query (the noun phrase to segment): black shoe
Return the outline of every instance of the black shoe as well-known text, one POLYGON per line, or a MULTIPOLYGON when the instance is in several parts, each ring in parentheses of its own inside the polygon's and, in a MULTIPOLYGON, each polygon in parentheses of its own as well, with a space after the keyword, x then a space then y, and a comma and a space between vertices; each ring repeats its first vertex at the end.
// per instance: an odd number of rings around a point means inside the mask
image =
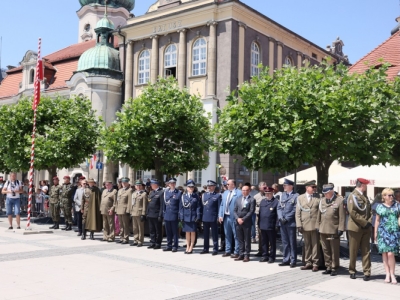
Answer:
POLYGON ((337 271, 333 270, 332 269, 330 276, 336 276, 337 275, 337 271))
POLYGON ((323 272, 321 273, 324 275, 328 275, 332 273, 332 270, 328 269, 327 269, 323 272))
POLYGON ((90 235, 90 239, 93 240, 94 240, 94 232, 91 232, 90 235))
POLYGON ((20 225, 19 227, 18 225, 17 229, 21 229, 20 225))
POLYGON ((130 243, 127 241, 122 241, 121 244, 125 244, 123 245, 128 244, 130 243))
POLYGON ((137 244, 137 247, 142 247, 144 245, 142 244, 137 244))
POLYGON ((131 246, 138 246, 138 243, 136 242, 134 242, 129 245, 131 246))
POLYGON ((218 250, 218 252, 225 252, 225 247, 220 247, 218 250))
POLYGON ((350 274, 350 278, 352 279, 356 279, 356 274, 350 274))
POLYGON ((13 228, 11 225, 8 229, 8 230, 12 230, 13 228))
POLYGON ((258 257, 262 257, 262 252, 258 252, 253 256, 258 257))
POLYGON ((212 254, 212 256, 214 256, 218 255, 218 251, 213 251, 212 254))
POLYGON ((262 259, 258 262, 268 262, 269 260, 269 258, 268 257, 265 257, 261 258, 262 259))
POLYGON ((82 236, 82 232, 79 232, 77 236, 82 236))
POLYGON ((173 247, 172 252, 177 252, 177 250, 178 249, 174 248, 173 247))
POLYGON ((365 281, 369 281, 370 280, 370 276, 364 275, 363 280, 365 281))
POLYGON ((210 252, 206 250, 203 250, 199 253, 202 254, 207 254, 210 252))
POLYGON ((155 248, 155 244, 153 244, 149 246, 148 245, 147 249, 151 249, 155 248))
POLYGON ((192 251, 187 251, 186 254, 192 254, 193 253, 193 249, 192 251))
POLYGON ((54 229, 59 229, 59 223, 56 223, 54 229))
POLYGON ((152 249, 155 250, 161 249, 161 245, 157 245, 152 249))
POLYGON ((239 256, 239 255, 233 260, 235 261, 239 261, 244 260, 244 256, 239 256))
POLYGON ((230 257, 231 256, 230 253, 225 253, 221 256, 224 257, 230 257))
POLYGON ((73 225, 69 224, 68 225, 65 230, 65 231, 69 231, 72 230, 72 226, 73 225))
POLYGON ((171 251, 172 251, 172 248, 164 248, 163 250, 164 252, 171 251))
POLYGON ((287 263, 283 262, 277 265, 280 266, 288 266, 291 264, 289 262, 285 262, 287 263))
POLYGON ((54 229, 56 225, 54 222, 54 225, 48 228, 50 229, 54 229))
POLYGON ((69 227, 68 226, 67 224, 64 228, 61 228, 61 230, 65 230, 69 227))
POLYGON ((296 266, 296 264, 292 263, 294 264, 290 264, 290 268, 295 268, 296 266))
POLYGON ((83 230, 81 238, 81 240, 85 240, 86 238, 86 230, 83 230))
POLYGON ((274 263, 276 261, 274 259, 270 258, 268 262, 270 264, 274 263))

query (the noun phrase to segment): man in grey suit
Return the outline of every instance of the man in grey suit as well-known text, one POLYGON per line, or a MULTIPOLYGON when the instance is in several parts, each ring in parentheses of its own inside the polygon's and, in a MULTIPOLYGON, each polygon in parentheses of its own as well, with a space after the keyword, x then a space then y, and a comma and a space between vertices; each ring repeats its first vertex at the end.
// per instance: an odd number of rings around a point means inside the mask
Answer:
POLYGON ((242 197, 237 198, 235 202, 234 212, 234 216, 236 221, 236 233, 239 244, 239 248, 240 250, 238 258, 235 258, 235 261, 243 260, 243 262, 248 262, 251 250, 251 236, 252 218, 255 208, 255 200, 250 194, 251 189, 250 185, 245 184, 242 188, 242 197))
POLYGON ((282 242, 283 250, 283 259, 279 266, 290 266, 292 268, 296 267, 297 259, 297 249, 296 226, 295 214, 296 212, 297 198, 299 195, 293 191, 294 182, 285 178, 284 185, 284 191, 279 199, 279 203, 277 209, 278 217, 280 225, 282 242))

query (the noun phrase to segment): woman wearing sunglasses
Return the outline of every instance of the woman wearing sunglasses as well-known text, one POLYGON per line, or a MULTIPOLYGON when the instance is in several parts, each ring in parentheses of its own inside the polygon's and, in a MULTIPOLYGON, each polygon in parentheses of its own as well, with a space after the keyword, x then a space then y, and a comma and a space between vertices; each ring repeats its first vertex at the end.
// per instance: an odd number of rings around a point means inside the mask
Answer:
POLYGON ((375 239, 377 242, 379 253, 382 253, 382 257, 386 273, 385 283, 397 284, 395 273, 395 256, 399 251, 399 247, 400 231, 398 221, 400 211, 400 207, 394 199, 394 190, 387 188, 382 191, 382 203, 378 205, 376 209, 375 232, 375 239))

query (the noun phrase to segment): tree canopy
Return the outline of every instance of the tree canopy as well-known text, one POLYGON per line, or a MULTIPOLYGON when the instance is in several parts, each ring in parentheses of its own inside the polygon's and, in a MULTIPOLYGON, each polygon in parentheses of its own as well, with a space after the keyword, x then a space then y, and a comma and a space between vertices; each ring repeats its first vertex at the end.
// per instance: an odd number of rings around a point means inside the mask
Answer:
POLYGON ((107 157, 112 160, 119 161, 139 170, 155 170, 157 179, 162 180, 162 174, 176 174, 197 169, 204 169, 208 164, 208 153, 213 141, 209 116, 205 113, 202 102, 198 96, 192 95, 185 89, 179 89, 176 80, 171 77, 167 79, 160 78, 157 83, 148 85, 137 98, 128 100, 124 105, 121 112, 117 114, 117 120, 102 132, 102 147, 107 157))
MULTIPOLYGON (((99 134, 100 122, 93 111, 90 100, 80 98, 66 99, 60 96, 55 98, 42 97, 37 110, 37 125, 35 145, 35 169, 40 170, 48 169, 52 175, 57 168, 69 168, 81 163, 96 151, 97 142, 99 134)), ((32 99, 25 98, 13 105, 0 105, 0 128, 2 143, 0 143, 0 170, 5 171, 27 171, 30 166, 31 140, 33 125, 32 99)))
POLYGON ((364 75, 349 74, 347 67, 340 65, 335 66, 324 63, 319 66, 308 66, 300 69, 287 67, 276 71, 271 78, 266 68, 259 76, 243 84, 236 93, 232 93, 227 99, 228 104, 219 114, 219 122, 216 127, 219 151, 244 156, 243 164, 252 169, 292 171, 306 162, 316 165, 318 175, 317 181, 320 187, 328 181, 328 168, 334 160, 351 161, 364 165, 369 165, 389 162, 396 163, 399 156, 400 108, 399 103, 400 79, 388 83, 385 72, 388 66, 384 65, 378 69, 371 68, 364 75))

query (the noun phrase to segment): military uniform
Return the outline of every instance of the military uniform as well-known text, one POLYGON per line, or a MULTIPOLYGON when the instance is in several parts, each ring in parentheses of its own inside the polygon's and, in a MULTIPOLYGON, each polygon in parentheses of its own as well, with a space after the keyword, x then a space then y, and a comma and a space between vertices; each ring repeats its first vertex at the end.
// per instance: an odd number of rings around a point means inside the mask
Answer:
POLYGON ((114 213, 113 208, 114 210, 114 204, 116 200, 117 190, 113 189, 111 190, 105 189, 102 193, 100 208, 100 213, 102 214, 103 226, 103 241, 108 241, 110 242, 115 240, 115 232, 114 213), (111 211, 111 214, 108 212, 111 211))
POLYGON ((66 226, 65 230, 71 230, 72 222, 72 212, 73 192, 71 183, 65 184, 65 183, 61 186, 60 195, 61 207, 62 207, 64 214, 65 222, 66 226))
POLYGON ((130 209, 130 213, 132 217, 132 221, 134 238, 133 244, 139 246, 143 245, 144 241, 144 227, 145 217, 148 201, 148 194, 143 190, 135 191, 132 196, 131 201, 129 205, 130 209))
POLYGON ((129 242, 130 226, 130 209, 128 206, 128 202, 129 204, 131 197, 132 199, 132 190, 130 186, 129 186, 125 188, 122 188, 118 191, 116 203, 115 208, 116 214, 118 215, 118 219, 121 227, 120 238, 120 242, 124 244, 130 243, 129 242))
POLYGON ((323 196, 320 202, 316 223, 316 228, 319 230, 321 243, 327 270, 324 274, 329 274, 331 271, 335 275, 340 265, 340 237, 343 233, 345 229, 345 223, 346 215, 343 203, 343 197, 334 195, 330 200, 323 196))
MULTIPOLYGON (((256 202, 255 215, 256 213, 256 224, 259 224, 259 216, 260 204, 265 198, 266 200, 264 192, 258 192, 254 197, 254 198, 256 202)), ((262 236, 260 228, 257 225, 258 241, 258 254, 257 252, 256 256, 261 256, 263 252, 263 249, 262 236)))
MULTIPOLYGON (((163 236, 162 235, 162 221, 163 211, 162 207, 163 197, 163 189, 159 186, 158 189, 151 191, 148 200, 148 204, 146 212, 146 216, 149 223, 150 239, 151 244, 148 248, 160 249, 163 236)), ((158 184, 158 181, 152 179, 151 184, 158 184)))
POLYGON ((82 219, 82 230, 83 230, 81 239, 83 240, 86 239, 86 225, 89 209, 90 201, 92 192, 90 188, 86 187, 87 188, 84 188, 81 205, 82 219))
MULTIPOLYGON (((347 205, 349 214, 348 226, 349 240, 349 254, 350 258, 349 269, 349 273, 352 275, 356 273, 356 264, 358 249, 361 248, 362 262, 364 275, 369 278, 371 271, 370 246, 371 229, 372 225, 371 223, 372 219, 371 206, 369 200, 356 188, 348 197, 347 205)), ((355 275, 351 277, 355 279, 355 275)))
POLYGON ((49 196, 50 208, 52 219, 54 223, 54 226, 49 228, 54 229, 58 229, 59 225, 60 217, 60 201, 61 185, 57 184, 59 185, 55 185, 51 186, 49 196))
POLYGON ((296 215, 296 225, 299 229, 302 234, 304 241, 304 251, 305 265, 302 269, 314 268, 318 268, 319 264, 320 251, 319 248, 319 236, 315 226, 318 213, 320 198, 319 194, 310 194, 306 193, 299 196, 297 200, 296 215))
POLYGON ((181 201, 182 192, 177 189, 172 190, 168 188, 164 191, 163 200, 163 213, 164 219, 167 238, 167 248, 165 249, 170 249, 175 251, 178 247, 179 238, 178 234, 179 217, 179 213, 181 201))
POLYGON ((217 254, 218 250, 218 226, 217 222, 219 209, 222 199, 222 194, 214 192, 203 193, 202 203, 203 205, 203 212, 202 216, 204 235, 204 252, 209 252, 209 244, 210 228, 211 230, 212 237, 213 243, 213 255, 217 254))

